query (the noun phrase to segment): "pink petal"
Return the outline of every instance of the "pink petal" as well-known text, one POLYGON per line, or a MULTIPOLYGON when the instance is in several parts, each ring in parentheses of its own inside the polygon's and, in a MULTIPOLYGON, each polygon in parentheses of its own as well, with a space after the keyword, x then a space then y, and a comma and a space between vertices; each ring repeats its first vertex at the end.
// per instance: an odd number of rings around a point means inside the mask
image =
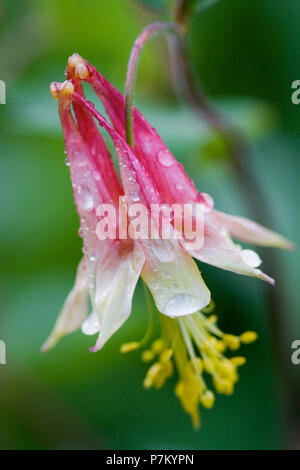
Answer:
POLYGON ((221 224, 226 227, 230 234, 235 238, 244 242, 257 245, 274 247, 292 249, 294 246, 289 240, 277 233, 268 229, 257 223, 244 217, 232 216, 218 211, 214 211, 214 215, 219 222, 221 224))
POLYGON ((200 261, 214 266, 240 274, 257 277, 266 281, 271 284, 275 283, 273 279, 268 276, 258 269, 253 267, 245 262, 247 258, 242 255, 242 248, 234 244, 225 228, 220 226, 217 221, 213 219, 213 214, 206 214, 206 218, 204 238, 204 246, 200 250, 190 251, 191 255, 200 261))

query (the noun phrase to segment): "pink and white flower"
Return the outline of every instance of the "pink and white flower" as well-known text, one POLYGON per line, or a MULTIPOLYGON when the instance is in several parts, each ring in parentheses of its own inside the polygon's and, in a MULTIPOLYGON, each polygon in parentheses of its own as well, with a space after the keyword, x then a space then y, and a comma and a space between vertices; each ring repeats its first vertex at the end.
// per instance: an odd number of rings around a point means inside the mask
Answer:
POLYGON ((227 215, 214 209, 213 200, 209 195, 199 192, 185 172, 183 166, 176 160, 157 133, 137 110, 133 110, 134 149, 125 142, 125 114, 124 97, 98 71, 75 53, 69 60, 67 70, 67 82, 51 84, 51 93, 58 99, 60 116, 71 175, 75 201, 80 220, 80 232, 84 245, 84 256, 79 266, 74 287, 68 297, 52 333, 43 348, 51 348, 60 337, 80 327, 87 334, 100 333, 93 351, 98 350, 130 315, 133 294, 140 274, 149 287, 159 312, 170 317, 178 317, 196 313, 209 304, 210 294, 192 257, 202 262, 240 274, 258 277, 272 284, 274 280, 258 269, 261 262, 259 256, 251 250, 245 250, 233 242, 232 237, 247 243, 285 248, 291 248, 290 242, 280 235, 245 218, 227 215), (98 222, 97 207, 102 204, 112 204, 118 212, 118 201, 126 196, 126 203, 123 216, 131 219, 130 209, 134 203, 139 202, 150 212, 151 205, 202 204, 204 211, 204 245, 190 252, 187 248, 188 233, 179 241, 175 235, 174 221, 170 220, 170 240, 163 239, 158 226, 156 239, 140 238, 135 240, 121 238, 100 240, 96 232, 98 222), (111 124, 85 99, 82 86, 83 80, 90 84, 103 104, 111 124), (95 119, 111 138, 118 155, 121 183, 118 177, 103 138, 96 124, 95 119), (88 295, 91 299, 92 313, 88 316, 88 295), (74 109, 75 119, 72 114, 71 105, 74 109))

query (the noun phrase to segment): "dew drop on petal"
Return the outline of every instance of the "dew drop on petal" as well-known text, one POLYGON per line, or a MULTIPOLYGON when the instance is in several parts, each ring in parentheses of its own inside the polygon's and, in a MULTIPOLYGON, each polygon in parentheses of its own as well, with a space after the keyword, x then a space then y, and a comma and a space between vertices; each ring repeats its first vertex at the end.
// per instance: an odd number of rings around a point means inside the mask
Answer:
POLYGON ((70 166, 70 163, 67 156, 65 159, 65 164, 66 166, 70 166))
POLYGON ((85 211, 90 211, 94 208, 94 203, 92 195, 89 189, 85 186, 79 186, 77 191, 78 195, 78 203, 82 209, 87 210, 85 211))
POLYGON ((133 202, 138 202, 140 200, 139 196, 138 191, 134 190, 130 192, 130 197, 133 202))
POLYGON ((174 159, 171 153, 167 150, 160 150, 157 155, 157 156, 159 163, 165 167, 169 167, 173 165, 174 161, 174 159))
POLYGON ((246 249, 242 250, 240 254, 243 261, 249 266, 255 268, 259 267, 262 262, 261 258, 259 256, 256 252, 252 250, 251 250, 246 249))
POLYGON ((191 295, 187 294, 179 294, 170 299, 165 307, 163 313, 171 317, 175 317, 195 313, 199 308, 199 299, 191 295))
POLYGON ((99 332, 100 330, 100 325, 97 313, 94 310, 89 317, 84 321, 81 327, 82 332, 86 335, 93 335, 99 332))

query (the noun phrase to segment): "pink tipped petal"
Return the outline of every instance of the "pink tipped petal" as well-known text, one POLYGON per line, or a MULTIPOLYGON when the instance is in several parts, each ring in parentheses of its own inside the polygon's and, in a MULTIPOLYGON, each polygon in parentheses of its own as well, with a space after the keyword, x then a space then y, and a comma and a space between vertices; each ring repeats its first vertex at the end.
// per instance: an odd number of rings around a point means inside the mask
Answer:
MULTIPOLYGON (((136 284, 144 264, 144 255, 141 249, 131 241, 106 238, 100 241, 97 235, 98 220, 97 210, 100 205, 108 203, 117 209, 115 198, 119 197, 120 183, 112 189, 115 184, 116 176, 111 181, 108 176, 113 169, 110 165, 109 155, 104 148, 101 136, 96 137, 95 124, 87 108, 77 106, 76 113, 78 120, 78 127, 72 115, 70 106, 74 92, 84 100, 81 93, 74 90, 74 85, 68 81, 58 86, 59 112, 62 125, 74 192, 74 196, 81 223, 80 234, 84 240, 86 295, 88 290, 91 298, 93 309, 97 313, 100 330, 99 338, 94 349, 99 349, 127 318, 130 312, 133 293, 136 284), (109 170, 105 178, 101 176, 103 168, 109 170)), ((83 330, 90 334, 97 331, 98 327, 93 316, 85 321, 87 310, 82 309, 84 314, 76 324, 76 327, 82 326, 83 330)), ((58 323, 59 330, 55 329, 55 334, 46 345, 53 343, 61 329, 62 319, 58 323)), ((67 300, 67 306, 74 307, 71 301, 75 294, 71 294, 71 299, 67 300)), ((63 320, 68 313, 64 308, 63 320)))
POLYGON ((100 331, 98 339, 95 346, 90 350, 93 352, 99 350, 106 342, 124 323, 130 314, 131 310, 133 294, 145 261, 143 252, 137 244, 133 250, 130 245, 127 251, 121 246, 114 246, 106 255, 99 259, 96 270, 95 297, 95 310, 98 316, 100 331))
POLYGON ((78 266, 75 283, 65 302, 61 312, 49 337, 41 348, 43 352, 48 350, 55 346, 55 345, 62 337, 79 329, 86 317, 88 312, 88 279, 87 260, 83 257, 78 266))
POLYGON ((243 217, 233 216, 218 211, 214 211, 214 215, 220 224, 224 225, 232 236, 232 237, 247 243, 264 246, 275 247, 289 249, 293 249, 294 245, 287 239, 276 232, 272 231, 253 221, 243 217))
POLYGON ((241 248, 233 243, 226 229, 222 228, 215 224, 212 218, 207 215, 205 224, 204 245, 200 250, 190 250, 191 255, 200 261, 214 266, 240 274, 257 277, 266 281, 274 285, 274 280, 255 267, 253 267, 253 255, 251 258, 246 256, 241 248))

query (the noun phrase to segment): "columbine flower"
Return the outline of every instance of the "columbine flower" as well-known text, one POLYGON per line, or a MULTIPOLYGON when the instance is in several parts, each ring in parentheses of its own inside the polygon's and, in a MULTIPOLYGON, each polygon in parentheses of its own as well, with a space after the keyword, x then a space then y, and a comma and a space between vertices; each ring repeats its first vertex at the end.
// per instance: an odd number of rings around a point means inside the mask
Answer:
MULTIPOLYGON (((81 223, 80 233, 84 242, 84 256, 79 266, 74 287, 69 295, 52 333, 44 346, 47 350, 63 335, 81 327, 85 334, 100 333, 93 351, 98 350, 123 323, 130 313, 133 293, 140 274, 152 293, 162 324, 162 337, 141 355, 145 362, 154 361, 147 374, 144 383, 145 387, 160 388, 177 367, 179 378, 175 391, 184 408, 191 416, 195 427, 199 425, 198 403, 208 408, 213 406, 215 394, 207 388, 202 372, 211 374, 214 386, 218 393, 231 394, 238 377, 237 368, 246 361, 239 356, 228 359, 224 356, 226 349, 235 350, 243 343, 249 343, 256 339, 255 332, 247 332, 239 336, 224 334, 217 326, 215 316, 206 317, 210 294, 192 257, 209 264, 241 274, 258 277, 274 284, 273 280, 257 268, 262 261, 253 250, 244 250, 233 242, 231 236, 245 242, 261 245, 287 248, 292 245, 283 237, 247 219, 227 215, 215 210, 211 196, 199 192, 157 134, 137 110, 133 110, 135 148, 130 147, 125 140, 125 115, 124 98, 101 74, 75 53, 69 60, 67 70, 67 81, 62 84, 52 83, 51 88, 52 95, 59 100, 59 111, 71 173, 75 200, 81 223), (113 239, 101 239, 96 231, 99 218, 97 208, 102 204, 110 204, 116 208, 120 199, 125 202, 122 218, 132 220, 131 209, 136 202, 142 203, 152 223, 151 205, 202 204, 204 211, 204 245, 191 250, 188 246, 188 232, 185 226, 183 236, 179 241, 176 235, 175 219, 169 218, 170 239, 163 239, 159 226, 154 222, 155 237, 139 236, 134 239, 117 236, 113 239), (105 108, 112 125, 85 99, 82 87, 82 79, 91 84, 105 108), (117 152, 122 186, 118 179, 103 139, 93 118, 109 133, 117 152), (91 299, 92 313, 88 316, 88 293, 91 299), (71 104, 73 105, 76 121, 72 115, 71 104)), ((132 342, 122 346, 123 352, 138 348, 142 343, 132 342)), ((117 221, 111 223, 118 233, 117 221)), ((191 217, 197 220, 198 214, 193 212, 191 217)))

